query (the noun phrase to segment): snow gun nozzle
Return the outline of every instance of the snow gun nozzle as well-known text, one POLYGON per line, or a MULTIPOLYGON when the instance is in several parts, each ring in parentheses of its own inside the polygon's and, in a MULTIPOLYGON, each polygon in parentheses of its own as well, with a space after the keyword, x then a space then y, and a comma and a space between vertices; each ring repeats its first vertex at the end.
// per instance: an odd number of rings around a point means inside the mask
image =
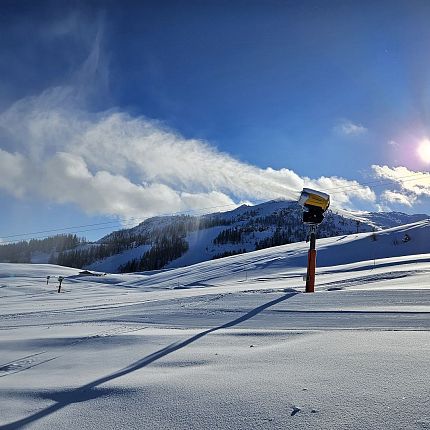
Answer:
POLYGON ((304 188, 301 193, 298 203, 302 206, 304 210, 303 215, 303 222, 307 224, 319 224, 323 221, 324 217, 324 213, 328 208, 330 204, 330 197, 328 194, 315 190, 307 188, 304 188))

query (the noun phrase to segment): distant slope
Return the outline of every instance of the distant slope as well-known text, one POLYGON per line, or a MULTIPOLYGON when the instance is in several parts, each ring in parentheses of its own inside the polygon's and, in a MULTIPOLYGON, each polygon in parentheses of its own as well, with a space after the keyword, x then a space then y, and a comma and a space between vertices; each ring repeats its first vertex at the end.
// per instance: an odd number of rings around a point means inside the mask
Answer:
MULTIPOLYGON (((310 245, 304 241, 214 260, 201 262, 190 266, 151 272, 109 275, 98 277, 78 276, 78 270, 52 265, 1 264, 1 269, 10 273, 35 277, 44 284, 47 274, 54 278, 59 275, 68 276, 67 284, 84 281, 88 284, 101 283, 123 287, 129 292, 135 290, 150 291, 167 289, 195 291, 201 288, 235 288, 244 285, 248 289, 267 288, 268 283, 277 282, 277 286, 290 287, 303 287, 304 283, 302 277, 306 272, 307 252, 310 245)), ((331 273, 342 273, 341 280, 356 279, 355 271, 367 271, 369 279, 374 277, 378 282, 387 279, 392 285, 394 281, 401 287, 407 287, 407 276, 403 281, 401 272, 405 270, 405 263, 418 279, 423 279, 420 288, 430 288, 428 273, 422 272, 423 263, 427 268, 430 261, 430 219, 377 232, 361 233, 317 240, 317 286, 332 283, 331 273), (378 274, 382 267, 385 274, 382 280, 378 274)), ((339 285, 339 275, 336 283, 339 285)))
MULTIPOLYGON (((115 232, 101 239, 99 243, 107 243, 120 237, 130 240, 137 238, 137 243, 142 240, 150 247, 156 246, 161 237, 170 238, 179 233, 187 249, 177 258, 172 259, 161 267, 139 267, 139 254, 134 252, 135 264, 124 271, 140 271, 149 269, 172 268, 187 266, 212 259, 305 240, 307 235, 307 229, 302 222, 302 209, 296 202, 276 200, 253 206, 243 205, 235 210, 196 217, 184 216, 151 218, 131 229, 115 232)), ((350 234, 358 232, 370 232, 427 219, 426 214, 412 215, 395 212, 377 213, 340 210, 329 210, 324 221, 318 228, 318 237, 323 238, 350 234)), ((124 269, 123 263, 130 250, 126 250, 115 257, 94 262, 86 267, 95 270, 114 272, 124 269)))
MULTIPOLYGON (((0 246, 0 262, 15 262, 54 263, 69 267, 85 268, 109 273, 126 272, 140 272, 187 266, 205 261, 291 243, 301 242, 305 240, 308 232, 302 221, 302 209, 296 202, 281 200, 274 200, 254 206, 243 205, 231 211, 195 216, 185 215, 154 217, 146 220, 135 227, 110 233, 94 243, 85 243, 75 237, 65 243, 63 237, 40 241, 0 246)), ((397 212, 357 212, 338 209, 328 211, 323 222, 318 228, 318 238, 334 237, 381 230, 427 219, 427 214, 409 215, 397 212)))
MULTIPOLYGON (((141 278, 137 277, 129 281, 125 281, 122 285, 135 288, 157 286, 157 288, 189 288, 201 286, 221 285, 225 282, 231 283, 232 281, 252 283, 257 287, 258 283, 270 279, 278 279, 295 277, 300 279, 306 273, 307 253, 309 244, 305 242, 295 243, 228 257, 214 261, 202 262, 191 266, 162 271, 141 278)), ((392 266, 395 271, 396 260, 392 258, 402 258, 412 264, 414 260, 407 256, 416 255, 416 262, 430 262, 430 219, 415 223, 384 230, 374 233, 363 233, 317 240, 317 274, 331 271, 330 267, 345 265, 345 271, 353 273, 355 263, 363 269, 363 262, 368 262, 368 268, 387 266, 392 266), (404 241, 407 234, 408 240, 404 241)))
POLYGON ((400 212, 364 212, 358 211, 336 210, 336 213, 345 217, 375 226, 379 230, 417 222, 429 218, 429 216, 424 214, 407 214, 400 212))

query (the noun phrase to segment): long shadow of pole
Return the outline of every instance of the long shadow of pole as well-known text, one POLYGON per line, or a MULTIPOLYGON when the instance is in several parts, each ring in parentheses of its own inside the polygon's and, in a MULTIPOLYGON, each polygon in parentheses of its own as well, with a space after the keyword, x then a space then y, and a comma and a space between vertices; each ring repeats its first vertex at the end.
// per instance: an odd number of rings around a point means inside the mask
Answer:
POLYGON ((92 393, 90 391, 102 384, 138 370, 165 356, 185 347, 203 337, 209 334, 219 330, 232 327, 252 318, 268 308, 292 297, 299 293, 295 292, 287 294, 255 308, 238 318, 219 326, 206 330, 191 337, 183 341, 175 342, 135 362, 126 367, 68 392, 64 399, 60 400, 55 404, 27 417, 5 425, 0 426, 0 430, 11 430, 21 428, 26 425, 36 421, 53 413, 73 403, 76 403, 85 400, 92 399, 102 396, 94 390, 92 393))

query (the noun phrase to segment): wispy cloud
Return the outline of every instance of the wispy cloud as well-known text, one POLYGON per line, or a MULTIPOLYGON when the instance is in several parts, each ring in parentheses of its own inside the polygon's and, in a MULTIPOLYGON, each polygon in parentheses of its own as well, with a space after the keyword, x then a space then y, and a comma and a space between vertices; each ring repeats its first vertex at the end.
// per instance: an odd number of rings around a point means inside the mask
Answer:
POLYGON ((407 194, 408 198, 413 202, 415 202, 416 198, 421 196, 426 197, 430 197, 430 173, 428 172, 412 171, 407 168, 402 166, 393 168, 386 166, 373 165, 372 168, 377 177, 390 181, 398 186, 402 192, 402 194, 407 194))
POLYGON ((87 212, 118 215, 125 217, 147 217, 160 213, 185 210, 192 208, 232 204, 236 201, 278 198, 296 199, 303 186, 334 190, 333 201, 347 206, 353 197, 370 201, 376 198, 370 189, 354 181, 333 177, 323 177, 315 179, 301 177, 289 169, 263 169, 241 162, 201 141, 185 138, 157 123, 142 117, 132 117, 125 113, 108 111, 96 114, 90 114, 73 108, 55 107, 45 101, 48 94, 43 94, 40 99, 22 101, 0 116, 0 125, 16 142, 14 153, 0 150, 1 188, 18 197, 37 196, 59 203, 75 203, 87 212))
POLYGON ((35 198, 58 203, 73 203, 88 213, 144 218, 158 214, 212 206, 233 205, 242 201, 278 198, 296 199, 300 190, 306 186, 332 191, 334 204, 350 207, 354 198, 374 202, 375 194, 369 187, 339 177, 322 177, 314 179, 300 176, 290 169, 263 169, 240 161, 200 140, 187 139, 161 123, 142 116, 137 117, 116 109, 96 113, 86 108, 88 88, 94 89, 94 82, 103 81, 107 75, 100 53, 100 39, 97 35, 91 54, 73 79, 73 85, 50 88, 38 95, 17 101, 0 115, 0 188, 18 198, 35 198))
POLYGON ((393 203, 404 205, 410 207, 412 207, 415 202, 416 202, 417 198, 415 195, 407 195, 394 191, 388 190, 386 190, 382 193, 381 198, 384 202, 393 203))
POLYGON ((348 120, 342 120, 337 124, 335 125, 334 130, 336 133, 345 136, 356 136, 364 134, 368 131, 367 128, 360 124, 353 123, 352 121, 348 120))

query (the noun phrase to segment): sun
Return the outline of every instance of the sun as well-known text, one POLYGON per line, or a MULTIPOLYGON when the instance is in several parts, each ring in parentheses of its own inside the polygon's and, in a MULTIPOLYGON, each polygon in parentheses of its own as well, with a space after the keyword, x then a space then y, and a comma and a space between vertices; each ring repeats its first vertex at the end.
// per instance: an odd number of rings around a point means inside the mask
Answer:
POLYGON ((430 163, 430 140, 428 139, 426 139, 420 142, 418 149, 418 154, 422 160, 423 161, 426 163, 430 163))

